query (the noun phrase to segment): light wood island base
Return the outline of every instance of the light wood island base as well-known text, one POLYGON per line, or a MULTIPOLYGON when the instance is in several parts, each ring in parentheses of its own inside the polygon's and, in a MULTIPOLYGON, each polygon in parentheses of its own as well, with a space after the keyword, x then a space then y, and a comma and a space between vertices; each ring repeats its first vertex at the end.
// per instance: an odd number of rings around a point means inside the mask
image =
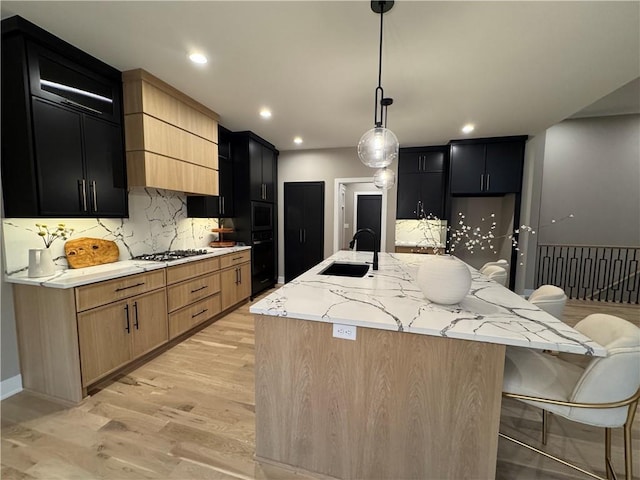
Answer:
POLYGON ((495 478, 505 345, 502 345, 358 327, 356 341, 332 338, 332 324, 281 317, 255 315, 256 393, 256 459, 343 479, 382 478, 422 479, 437 478, 495 478))

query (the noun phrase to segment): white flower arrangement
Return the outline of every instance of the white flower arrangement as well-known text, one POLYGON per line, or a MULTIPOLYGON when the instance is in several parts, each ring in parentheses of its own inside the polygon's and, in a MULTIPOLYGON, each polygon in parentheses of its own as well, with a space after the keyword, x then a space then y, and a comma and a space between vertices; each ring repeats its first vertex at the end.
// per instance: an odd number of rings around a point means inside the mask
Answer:
MULTIPOLYGON (((491 213, 488 218, 482 216, 480 225, 473 227, 465 224, 465 215, 459 211, 456 224, 446 226, 438 224, 439 218, 431 214, 426 215, 422 210, 419 214, 419 224, 418 228, 422 230, 425 240, 437 245, 436 240, 441 238, 446 230, 447 237, 445 250, 450 254, 454 254, 456 250, 466 251, 471 254, 479 250, 487 250, 497 255, 498 251, 495 245, 495 241, 506 238, 510 240, 512 248, 519 253, 520 258, 524 256, 524 252, 520 252, 518 241, 519 235, 524 233, 533 235, 537 232, 530 226, 524 224, 509 233, 502 235, 496 235, 497 222, 495 220, 495 213, 491 213)), ((557 220, 552 219, 550 225, 539 226, 543 228, 574 218, 574 214, 569 214, 557 220)), ((436 246, 433 251, 437 254, 441 252, 441 248, 436 246)))

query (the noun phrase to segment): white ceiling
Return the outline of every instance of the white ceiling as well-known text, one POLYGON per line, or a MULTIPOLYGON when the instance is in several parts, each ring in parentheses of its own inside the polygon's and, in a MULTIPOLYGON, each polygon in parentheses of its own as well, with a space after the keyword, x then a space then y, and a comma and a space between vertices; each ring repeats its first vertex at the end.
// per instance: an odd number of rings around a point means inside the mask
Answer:
MULTIPOLYGON (((372 12, 368 1, 205 2, 153 1, 102 2, 1 1, 1 18, 18 14, 122 71, 142 67, 218 112, 223 125, 233 130, 252 130, 282 150, 354 146, 365 131, 373 127, 374 90, 377 83, 379 16, 372 12), (211 60, 205 67, 195 67, 186 57, 193 48, 205 52, 211 60), (267 121, 257 115, 263 105, 273 109, 273 117, 267 121), (294 146, 291 139, 298 134, 304 138, 303 146, 294 146)), ((640 2, 446 2, 398 1, 384 19, 383 88, 395 103, 388 109, 388 125, 398 136, 402 146, 443 144, 451 139, 464 137, 459 128, 468 121, 477 124, 473 137, 534 134, 570 116, 640 76, 640 2)))

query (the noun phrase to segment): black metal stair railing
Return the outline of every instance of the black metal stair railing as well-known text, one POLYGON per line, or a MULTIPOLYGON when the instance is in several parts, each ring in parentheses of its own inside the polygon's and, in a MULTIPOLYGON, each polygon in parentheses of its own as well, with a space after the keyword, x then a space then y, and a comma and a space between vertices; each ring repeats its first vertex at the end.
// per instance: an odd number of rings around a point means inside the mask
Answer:
POLYGON ((536 287, 546 284, 552 284, 563 288, 569 298, 635 304, 640 303, 640 247, 567 245, 538 245, 536 271, 536 287))

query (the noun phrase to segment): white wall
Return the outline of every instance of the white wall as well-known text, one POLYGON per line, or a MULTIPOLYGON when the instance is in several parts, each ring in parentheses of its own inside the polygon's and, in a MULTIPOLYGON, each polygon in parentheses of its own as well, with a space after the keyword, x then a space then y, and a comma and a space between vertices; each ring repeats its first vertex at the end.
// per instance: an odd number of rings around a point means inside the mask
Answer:
MULTIPOLYGON (((373 177, 375 170, 365 166, 359 159, 355 147, 347 148, 281 152, 278 161, 278 230, 279 243, 278 247, 279 265, 279 276, 284 277, 284 245, 282 240, 284 236, 283 224, 284 206, 284 183, 300 181, 325 181, 325 193, 324 246, 325 258, 331 255, 333 250, 334 220, 334 179, 339 178, 358 178, 373 177)), ((387 251, 394 251, 395 219, 397 190, 395 186, 387 191, 387 214, 386 247, 387 251)), ((397 173, 397 161, 389 167, 397 173)))

